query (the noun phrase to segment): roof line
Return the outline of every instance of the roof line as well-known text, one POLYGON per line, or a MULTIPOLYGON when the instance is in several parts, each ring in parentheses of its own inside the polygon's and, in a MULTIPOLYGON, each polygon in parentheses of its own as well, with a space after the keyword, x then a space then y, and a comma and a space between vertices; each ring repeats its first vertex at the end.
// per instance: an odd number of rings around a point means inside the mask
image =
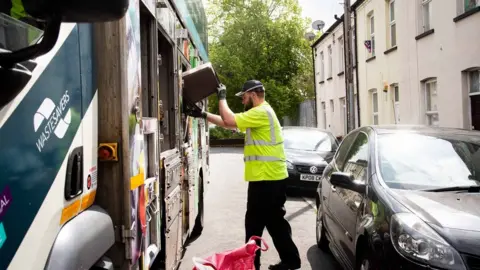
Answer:
MULTIPOLYGON (((322 41, 337 27, 342 23, 343 23, 344 15, 343 13, 339 19, 340 20, 337 20, 323 33, 322 34, 310 47, 314 47, 320 43, 322 41)), ((366 0, 357 0, 351 5, 351 9, 353 10, 357 8, 360 4, 361 4, 366 0)))

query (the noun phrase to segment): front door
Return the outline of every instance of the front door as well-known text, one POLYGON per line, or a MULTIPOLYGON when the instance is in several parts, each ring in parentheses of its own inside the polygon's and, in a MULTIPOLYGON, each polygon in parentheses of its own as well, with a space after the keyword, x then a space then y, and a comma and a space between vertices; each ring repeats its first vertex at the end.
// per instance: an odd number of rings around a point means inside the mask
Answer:
POLYGON ((480 95, 472 95, 471 97, 470 95, 470 99, 471 107, 470 105, 471 111, 471 125, 473 130, 480 130, 480 95))
MULTIPOLYGON (((338 239, 339 247, 344 254, 350 261, 354 261, 355 257, 355 243, 357 220, 357 213, 363 202, 362 196, 354 191, 343 189, 335 186, 331 191, 329 205, 330 203, 332 213, 335 218, 336 226, 341 232, 338 239)), ((348 152, 345 162, 342 167, 338 168, 341 171, 353 175, 355 181, 366 183, 368 159, 368 137, 364 132, 359 132, 348 152)))

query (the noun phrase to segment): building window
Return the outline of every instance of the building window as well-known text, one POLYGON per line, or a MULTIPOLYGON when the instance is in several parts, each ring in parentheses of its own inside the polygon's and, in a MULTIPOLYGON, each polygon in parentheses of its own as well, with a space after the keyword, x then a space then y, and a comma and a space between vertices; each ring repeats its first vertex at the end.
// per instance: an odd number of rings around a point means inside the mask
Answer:
POLYGON ((344 41, 343 37, 341 37, 338 39, 339 49, 339 72, 343 72, 345 69, 345 63, 344 52, 345 54, 344 47, 344 41))
POLYGON ((480 6, 480 0, 457 0, 457 15, 459 15, 475 8, 479 6, 480 6))
POLYGON ((378 94, 376 90, 372 91, 372 111, 373 123, 374 125, 378 125, 379 123, 378 106, 378 94))
POLYGON ((432 0, 420 0, 420 8, 421 12, 420 17, 420 33, 422 33, 432 29, 431 25, 432 5, 432 0))
POLYGON ((397 45, 396 42, 396 29, 395 10, 395 0, 390 0, 389 3, 389 41, 390 47, 394 47, 397 45))
POLYGON ((323 128, 326 129, 327 127, 326 109, 326 105, 325 102, 321 102, 323 117, 323 128))
POLYGON ((338 43, 339 51, 338 49, 339 57, 339 72, 343 72, 345 69, 344 70, 345 65, 344 56, 344 42, 343 37, 341 37, 338 39, 338 43))
POLYGON ((328 78, 331 78, 332 76, 332 49, 331 45, 329 46, 328 47, 328 78))
POLYGON ((368 30, 369 36, 371 43, 371 48, 370 57, 376 56, 375 55, 375 38, 374 17, 373 12, 368 18, 368 23, 369 27, 368 30))
POLYGON ((330 104, 331 112, 334 113, 334 103, 333 98, 331 101, 330 99, 330 104))
POLYGON ((425 103, 425 107, 426 121, 427 125, 434 126, 438 126, 439 117, 438 112, 437 104, 438 100, 437 91, 437 83, 436 79, 432 79, 425 82, 424 81, 425 103))
POLYGON ((320 54, 321 67, 319 68, 321 69, 320 72, 320 81, 324 81, 325 79, 325 75, 324 68, 325 70, 324 61, 324 55, 323 50, 320 54))
POLYGON ((394 113, 395 124, 400 124, 400 100, 399 95, 400 95, 399 91, 399 87, 398 84, 392 84, 391 89, 393 93, 393 95, 394 113))
POLYGON ((468 74, 468 86, 470 102, 470 117, 471 129, 480 130, 480 71, 478 68, 477 70, 469 71, 468 74))

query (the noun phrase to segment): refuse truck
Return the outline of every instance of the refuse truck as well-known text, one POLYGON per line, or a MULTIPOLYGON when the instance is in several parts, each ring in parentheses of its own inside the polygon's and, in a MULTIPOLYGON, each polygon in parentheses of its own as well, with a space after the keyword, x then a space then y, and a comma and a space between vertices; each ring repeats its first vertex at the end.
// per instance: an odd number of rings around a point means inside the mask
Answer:
POLYGON ((206 17, 201 0, 74 0, 64 1, 42 0, 0 0, 0 269, 50 269, 54 270, 99 269, 177 269, 185 244, 201 234, 203 227, 204 200, 209 180, 209 153, 208 124, 202 119, 193 119, 183 112, 187 105, 207 109, 207 99, 186 104, 184 99, 182 73, 209 62, 207 50, 206 17), (14 16, 13 9, 22 11, 23 16, 14 16))

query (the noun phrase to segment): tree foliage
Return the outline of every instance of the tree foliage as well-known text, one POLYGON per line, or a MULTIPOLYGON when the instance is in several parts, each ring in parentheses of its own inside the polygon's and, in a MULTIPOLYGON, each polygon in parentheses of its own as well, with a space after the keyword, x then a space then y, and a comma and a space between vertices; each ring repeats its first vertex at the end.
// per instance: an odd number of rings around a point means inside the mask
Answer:
MULTIPOLYGON (((309 43, 304 37, 309 21, 301 17, 301 11, 297 0, 210 0, 208 12, 209 18, 209 35, 210 39, 209 50, 210 59, 222 83, 227 86, 227 100, 232 110, 238 112, 244 110, 240 99, 233 95, 239 91, 246 80, 255 79, 262 81, 266 89, 266 98, 275 110, 279 118, 294 115, 300 102, 308 98, 312 98, 314 84, 313 80, 312 55, 309 43)), ((216 112, 218 111, 218 104, 217 100, 212 100, 210 110, 216 112)))

